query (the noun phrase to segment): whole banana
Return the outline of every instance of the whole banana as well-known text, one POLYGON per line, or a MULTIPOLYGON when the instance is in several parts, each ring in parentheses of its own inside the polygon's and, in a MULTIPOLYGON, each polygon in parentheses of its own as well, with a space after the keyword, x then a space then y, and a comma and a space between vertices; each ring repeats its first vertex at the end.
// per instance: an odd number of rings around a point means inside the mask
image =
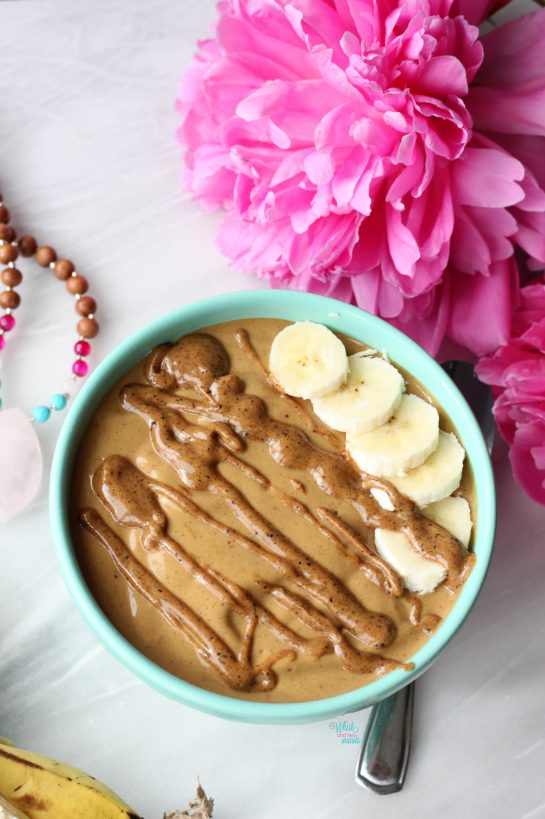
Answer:
POLYGON ((103 784, 80 770, 38 754, 15 747, 4 741, 0 741, 0 819, 142 819, 113 792, 103 784))

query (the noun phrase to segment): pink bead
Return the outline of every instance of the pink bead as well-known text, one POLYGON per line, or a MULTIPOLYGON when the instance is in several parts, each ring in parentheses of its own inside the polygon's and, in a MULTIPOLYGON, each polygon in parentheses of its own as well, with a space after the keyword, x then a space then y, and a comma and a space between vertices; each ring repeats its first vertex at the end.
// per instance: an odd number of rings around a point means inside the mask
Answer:
POLYGON ((3 333, 1 334, 0 335, 0 350, 2 350, 3 349, 5 345, 5 341, 3 333))
POLYGON ((87 375, 89 369, 88 365, 84 360, 78 359, 73 363, 72 370, 75 375, 79 377, 83 377, 87 375))
POLYGON ((79 356, 84 356, 84 357, 89 355, 91 351, 91 345, 85 340, 78 340, 74 346, 75 353, 79 356))
POLYGON ((0 326, 6 333, 13 329, 16 323, 15 319, 12 314, 7 313, 0 318, 0 326))

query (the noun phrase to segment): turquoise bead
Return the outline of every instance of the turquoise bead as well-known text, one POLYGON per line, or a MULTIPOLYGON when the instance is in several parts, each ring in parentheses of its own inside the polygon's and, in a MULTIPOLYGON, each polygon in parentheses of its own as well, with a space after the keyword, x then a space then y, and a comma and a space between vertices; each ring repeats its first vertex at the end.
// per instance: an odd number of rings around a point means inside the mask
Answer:
POLYGON ((54 409, 58 411, 62 410, 66 407, 67 403, 67 399, 64 394, 56 393, 51 396, 50 402, 50 406, 54 409))
POLYGON ((39 405, 32 410, 32 417, 36 422, 40 423, 44 423, 49 419, 50 415, 50 410, 47 406, 39 405))

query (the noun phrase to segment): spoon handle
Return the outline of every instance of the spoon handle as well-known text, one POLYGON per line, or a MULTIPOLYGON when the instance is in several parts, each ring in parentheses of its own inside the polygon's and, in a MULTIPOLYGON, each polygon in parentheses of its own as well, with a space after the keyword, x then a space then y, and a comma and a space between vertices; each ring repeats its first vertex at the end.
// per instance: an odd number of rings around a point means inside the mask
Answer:
POLYGON ((378 794, 390 794, 402 790, 409 759, 413 712, 415 684, 411 683, 373 707, 366 729, 356 770, 356 783, 378 794))

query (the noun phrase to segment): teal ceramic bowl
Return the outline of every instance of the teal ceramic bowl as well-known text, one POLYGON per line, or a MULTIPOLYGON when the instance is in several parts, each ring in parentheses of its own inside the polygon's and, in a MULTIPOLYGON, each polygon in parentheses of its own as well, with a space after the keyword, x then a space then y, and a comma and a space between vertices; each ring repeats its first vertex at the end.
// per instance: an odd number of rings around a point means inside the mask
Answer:
POLYGON ((383 321, 355 307, 319 296, 299 292, 275 290, 232 293, 193 303, 154 321, 129 337, 98 366, 75 400, 60 434, 52 466, 50 497, 51 520, 58 559, 68 590, 92 630, 117 659, 153 688, 179 702, 214 715, 252 723, 292 724, 331 718, 371 706, 407 684, 423 673, 446 647, 469 613, 483 584, 491 556, 495 526, 495 492, 489 456, 475 418, 458 390, 438 364, 410 339, 383 321), (453 421, 469 458, 475 476, 478 516, 474 546, 477 562, 449 615, 429 640, 412 658, 414 671, 397 670, 368 685, 338 696, 314 701, 280 704, 240 700, 207 691, 177 678, 148 659, 130 644, 111 624, 91 594, 80 571, 69 527, 68 501, 74 458, 84 430, 99 402, 108 390, 155 345, 209 325, 232 320, 257 317, 318 322, 376 348, 387 350, 391 359, 416 377, 443 407, 453 421))

